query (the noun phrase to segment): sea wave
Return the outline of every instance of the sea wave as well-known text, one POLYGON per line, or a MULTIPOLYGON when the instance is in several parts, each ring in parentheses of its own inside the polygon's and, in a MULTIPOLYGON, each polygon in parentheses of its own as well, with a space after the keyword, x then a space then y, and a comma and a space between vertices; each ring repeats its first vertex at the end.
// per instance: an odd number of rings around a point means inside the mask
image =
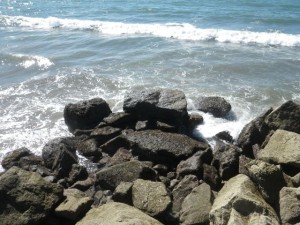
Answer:
POLYGON ((15 57, 21 60, 21 61, 18 65, 25 68, 25 69, 33 66, 37 66, 42 69, 46 69, 55 64, 49 59, 45 57, 36 55, 18 54, 11 54, 12 57, 15 57))
POLYGON ((300 34, 289 34, 277 32, 257 32, 242 30, 209 29, 199 28, 187 23, 162 23, 142 24, 134 23, 112 22, 87 20, 69 19, 56 18, 56 17, 41 18, 18 16, 10 16, 0 15, 0 26, 5 26, 30 27, 36 29, 58 29, 81 30, 88 30, 97 31, 103 34, 114 35, 147 35, 166 38, 170 38, 183 40, 200 41, 214 41, 224 43, 258 44, 264 45, 285 46, 291 47, 300 46, 300 34))

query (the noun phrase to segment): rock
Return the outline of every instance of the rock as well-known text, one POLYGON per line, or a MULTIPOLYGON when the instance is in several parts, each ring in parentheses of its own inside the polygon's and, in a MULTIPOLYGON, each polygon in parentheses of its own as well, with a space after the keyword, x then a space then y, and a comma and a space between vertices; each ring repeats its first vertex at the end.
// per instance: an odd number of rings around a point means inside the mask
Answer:
POLYGON ((112 113, 108 116, 104 118, 98 127, 108 126, 120 128, 124 129, 129 128, 133 128, 136 121, 136 120, 132 114, 124 112, 115 112, 117 113, 112 113))
POLYGON ((220 177, 218 173, 218 171, 214 166, 206 164, 203 164, 203 181, 204 181, 210 185, 212 189, 217 191, 218 190, 221 188, 221 181, 220 177))
POLYGON ((1 163, 4 169, 8 170, 10 168, 14 166, 16 166, 25 170, 32 171, 36 170, 37 165, 38 166, 42 166, 43 165, 43 161, 41 157, 34 155, 31 151, 26 148, 21 148, 16 150, 15 150, 5 155, 1 163))
POLYGON ((173 165, 178 163, 179 161, 187 158, 197 151, 205 151, 209 146, 205 143, 193 140, 187 136, 180 134, 171 133, 167 133, 156 130, 146 130, 148 131, 131 132, 125 135, 127 139, 132 145, 133 152, 132 150, 133 155, 137 155, 143 160, 148 160, 152 161, 156 163, 171 164, 173 165))
POLYGON ((175 126, 169 125, 169 124, 158 121, 156 121, 156 123, 154 127, 156 129, 160 130, 164 132, 175 133, 178 131, 175 126))
POLYGON ((205 183, 201 183, 198 187, 195 187, 189 195, 183 201, 180 213, 180 219, 181 225, 186 225, 205 224, 209 224, 209 213, 211 209, 213 200, 213 195, 211 189, 209 185, 205 183))
POLYGON ((283 187, 280 192, 280 214, 281 220, 283 225, 288 224, 296 224, 300 223, 300 200, 299 202, 300 196, 300 188, 283 187))
POLYGON ((165 212, 170 205, 171 204, 171 200, 170 196, 169 196, 165 186, 162 182, 155 182, 146 180, 138 179, 137 180, 133 182, 132 191, 132 201, 134 206, 149 215, 153 217, 161 215, 165 212))
POLYGON ((186 197, 187 196, 189 195, 194 188, 198 186, 199 182, 197 177, 193 175, 187 175, 175 186, 172 192, 173 199, 171 211, 172 216, 176 219, 179 219, 180 213, 182 207, 182 203, 186 197))
POLYGON ((218 117, 222 117, 226 116, 231 109, 231 106, 224 98, 220 97, 213 96, 209 97, 202 97, 196 100, 196 101, 195 105, 197 109, 206 113, 211 113, 213 116, 218 117))
POLYGON ((97 128, 92 131, 90 135, 92 139, 93 138, 97 141, 98 145, 101 145, 110 140, 120 135, 121 134, 121 130, 120 128, 116 128, 108 126, 105 127, 97 128))
POLYGON ((89 177, 87 179, 80 181, 75 182, 71 187, 71 188, 75 188, 81 191, 85 191, 89 189, 89 188, 95 184, 95 178, 89 177))
POLYGON ((285 130, 293 132, 300 134, 300 105, 295 103, 292 101, 287 101, 278 108, 273 111, 266 117, 265 121, 266 123, 271 129, 276 130, 278 129, 285 130))
POLYGON ((286 184, 283 174, 280 168, 277 166, 258 160, 252 160, 245 165, 246 171, 247 169, 246 175, 250 177, 253 182, 255 182, 255 183, 263 197, 270 205, 278 207, 277 206, 278 202, 279 192, 286 184))
POLYGON ((131 113, 145 120, 158 120, 173 125, 179 126, 186 123, 188 118, 187 107, 187 102, 184 94, 182 91, 166 89, 157 89, 155 90, 132 91, 127 93, 124 99, 124 103, 123 108, 125 112, 131 113))
POLYGON ((193 113, 189 114, 189 127, 190 129, 194 129, 197 126, 203 123, 203 118, 200 114, 196 113, 193 113))
POLYGON ((115 165, 129 161, 133 159, 133 157, 130 151, 126 149, 122 148, 121 148, 113 155, 114 156, 110 158, 107 163, 108 166, 112 166, 115 165))
POLYGON ((131 161, 123 163, 107 168, 103 169, 96 173, 97 181, 95 182, 105 189, 114 190, 122 181, 125 182, 132 182, 138 178, 147 179, 153 180, 156 176, 155 171, 143 163, 139 161, 131 161))
POLYGON ((214 152, 212 164, 213 165, 217 168, 218 168, 219 173, 222 180, 227 180, 234 176, 238 174, 239 166, 239 156, 241 153, 241 149, 234 145, 229 144, 225 144, 221 142, 218 142, 215 147, 214 152))
POLYGON ((100 146, 100 149, 104 152, 112 156, 113 155, 115 154, 117 150, 121 148, 130 149, 130 144, 128 140, 122 135, 120 135, 108 141, 104 144, 100 146))
POLYGON ((121 182, 116 188, 113 194, 112 199, 117 202, 121 202, 130 205, 132 205, 132 189, 133 183, 131 182, 121 182))
POLYGON ((293 167, 300 168, 300 134, 299 134, 292 132, 281 130, 276 130, 272 137, 270 139, 267 145, 258 153, 257 158, 270 163, 281 164, 286 164, 293 167))
POLYGON ((239 172, 240 174, 244 174, 247 175, 248 169, 247 171, 246 164, 250 162, 251 162, 252 159, 249 158, 243 155, 242 154, 239 158, 239 172))
POLYGON ((12 167, 0 176, 0 194, 1 198, 0 205, 0 211, 1 225, 39 225, 45 217, 50 213, 53 208, 63 197, 63 188, 59 185, 45 181, 40 175, 34 172, 29 172, 17 167, 12 167))
POLYGON ((88 173, 85 167, 78 164, 73 164, 71 170, 69 174, 68 183, 72 185, 73 184, 77 181, 81 181, 87 179, 88 177, 88 173))
POLYGON ((202 171, 202 162, 201 158, 202 152, 196 152, 194 155, 187 159, 182 161, 178 164, 177 169, 176 171, 179 177, 182 177, 188 174, 193 174, 199 177, 202 171))
POLYGON ((157 171, 158 174, 161 175, 165 176, 168 172, 169 169, 166 165, 162 164, 155 164, 157 165, 153 166, 153 168, 156 172, 157 171))
POLYGON ((136 131, 140 131, 150 129, 149 124, 149 122, 147 121, 137 121, 136 126, 135 124, 135 129, 136 131))
POLYGON ((71 103, 65 106, 64 111, 64 116, 65 122, 68 127, 69 131, 72 132, 76 129, 80 129, 83 130, 87 129, 91 129, 95 127, 101 122, 103 118, 107 117, 111 112, 109 106, 103 99, 99 98, 95 98, 90 100, 85 101, 81 101, 74 104, 71 103))
POLYGON ((86 213, 90 208, 93 202, 93 200, 84 193, 76 189, 65 189, 64 191, 64 195, 66 198, 55 210, 56 215, 70 220, 77 221, 85 215, 86 213))
POLYGON ((234 139, 233 141, 233 138, 228 131, 223 131, 218 133, 214 136, 217 138, 221 140, 223 140, 229 143, 233 143, 234 139))
POLYGON ((242 148, 243 152, 247 157, 254 158, 253 150, 252 147, 256 144, 261 145, 264 141, 268 134, 270 130, 266 123, 264 121, 266 117, 272 110, 271 108, 264 113, 246 125, 245 126, 242 130, 237 140, 237 145, 242 148))
POLYGON ((42 157, 45 163, 45 166, 50 169, 54 171, 57 176, 57 179, 63 178, 68 176, 73 164, 77 164, 78 163, 76 153, 76 146, 75 142, 73 138, 57 138, 50 141, 46 144, 42 150, 42 157))
POLYGON ((96 225, 94 224, 101 225, 134 225, 132 224, 141 225, 163 225, 163 224, 137 209, 131 206, 121 203, 111 202, 113 203, 108 203, 96 208, 91 209, 82 220, 76 223, 76 225, 96 225))
POLYGON ((99 206, 109 203, 107 202, 112 202, 112 192, 109 190, 104 190, 106 191, 99 190, 98 192, 97 190, 93 197, 94 201, 93 205, 95 206, 99 206))
POLYGON ((102 157, 102 153, 100 149, 98 148, 98 144, 96 140, 94 139, 87 139, 87 140, 80 142, 77 147, 78 152, 82 155, 90 159, 91 161, 96 162, 102 157))
POLYGON ((245 175, 240 174, 228 180, 218 194, 213 204, 212 209, 210 212, 210 224, 213 225, 240 224, 242 224, 279 225, 279 220, 275 212, 264 200, 256 188, 256 185, 245 175))

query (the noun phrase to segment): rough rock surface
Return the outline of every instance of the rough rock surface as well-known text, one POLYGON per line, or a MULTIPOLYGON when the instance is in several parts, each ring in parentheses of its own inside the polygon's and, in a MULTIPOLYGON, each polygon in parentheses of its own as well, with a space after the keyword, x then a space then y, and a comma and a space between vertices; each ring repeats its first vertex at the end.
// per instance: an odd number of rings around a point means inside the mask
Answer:
POLYGON ((300 134, 300 105, 295 103, 292 101, 287 101, 268 115, 265 120, 266 124, 273 130, 280 129, 295 132, 299 134, 300 134))
POLYGON ((248 176, 240 174, 232 178, 226 182, 224 186, 218 194, 213 204, 212 209, 210 212, 210 224, 212 225, 241 224, 245 225, 250 224, 271 225, 280 225, 279 220, 275 212, 271 206, 266 203, 256 188, 256 185, 252 182, 248 176))
POLYGON ((155 182, 147 180, 137 179, 137 180, 133 182, 132 191, 132 199, 133 205, 137 208, 141 210, 149 215, 154 217, 160 215, 165 212, 170 205, 171 203, 171 199, 164 184, 161 182, 155 182))
POLYGON ((205 143, 194 140, 185 135, 172 133, 167 133, 156 130, 146 130, 148 131, 130 132, 126 135, 127 140, 132 143, 133 154, 139 156, 143 159, 153 161, 159 163, 176 164, 181 160, 187 158, 197 151, 205 151, 209 146, 205 143))
POLYGON ((211 96, 209 97, 202 97, 196 100, 196 104, 195 104, 197 109, 206 113, 210 113, 214 115, 212 116, 218 117, 222 117, 226 116, 231 109, 231 106, 224 98, 215 96, 211 96))
POLYGON ((67 125, 70 132, 73 132, 77 129, 85 130, 86 129, 91 129, 98 125, 101 122, 103 118, 107 117, 111 112, 109 106, 103 99, 99 98, 95 98, 90 100, 85 101, 81 101, 74 104, 71 103, 65 106, 64 113, 64 117, 66 125, 67 125))
POLYGON ((55 210, 56 215, 72 220, 76 221, 83 217, 85 214, 90 208, 93 202, 93 200, 84 193, 76 189, 65 189, 64 191, 64 195, 66 198, 55 210))
POLYGON ((164 225, 156 220, 139 210, 131 206, 121 203, 113 203, 108 203, 97 208, 91 209, 82 220, 76 223, 76 225, 131 225, 135 224, 136 225, 164 225))
POLYGON ((121 182, 116 188, 114 192, 112 197, 114 201, 118 202, 122 202, 129 205, 132 205, 132 189, 133 183, 131 182, 121 182))
POLYGON ((189 195, 183 201, 180 213, 180 221, 182 225, 193 225, 200 224, 198 225, 205 224, 209 224, 209 213, 211 209, 213 200, 213 197, 211 189, 209 185, 205 183, 201 183, 198 187, 195 187, 189 195))
POLYGON ((161 121, 176 125, 180 125, 182 122, 186 122, 188 118, 187 107, 187 102, 184 94, 182 91, 166 89, 159 89, 155 90, 132 91, 127 93, 124 99, 124 103, 123 108, 125 112, 132 113, 139 116, 143 119, 152 119, 161 121))
POLYGON ((195 154, 187 159, 182 161, 177 165, 177 169, 176 171, 179 177, 182 177, 188 174, 193 174, 197 176, 199 176, 201 172, 202 166, 201 153, 203 152, 196 152, 195 154))
POLYGON ((33 172, 29 172, 16 167, 12 167, 0 176, 0 194, 1 198, 0 205, 0 211, 1 225, 32 225, 39 224, 50 212, 53 208, 63 197, 63 189, 60 185, 51 183, 46 181, 38 174, 33 172))
POLYGON ((210 165, 206 164, 203 164, 203 178, 202 176, 203 181, 204 181, 211 186, 212 189, 218 191, 221 187, 221 179, 219 175, 218 171, 215 166, 210 165))
POLYGON ((102 154, 98 146, 98 144, 96 140, 92 138, 93 139, 88 139, 79 143, 77 147, 78 152, 82 155, 86 157, 91 159, 94 162, 100 159, 102 155, 102 154))
POLYGON ((281 164, 285 164, 299 168, 300 168, 300 134, 283 130, 276 130, 274 134, 271 137, 267 145, 258 153, 257 158, 270 163, 281 164))
POLYGON ((107 189, 114 190, 122 181, 125 182, 131 182, 139 178, 153 180, 155 177, 155 171, 153 170, 145 164, 141 162, 137 161, 131 161, 123 163, 107 168, 103 169, 100 171, 96 173, 97 180, 96 182, 102 187, 107 189))
POLYGON ((300 223, 300 200, 299 202, 300 196, 300 188, 298 188, 284 187, 280 192, 280 214, 282 222, 282 224, 296 224, 300 223))

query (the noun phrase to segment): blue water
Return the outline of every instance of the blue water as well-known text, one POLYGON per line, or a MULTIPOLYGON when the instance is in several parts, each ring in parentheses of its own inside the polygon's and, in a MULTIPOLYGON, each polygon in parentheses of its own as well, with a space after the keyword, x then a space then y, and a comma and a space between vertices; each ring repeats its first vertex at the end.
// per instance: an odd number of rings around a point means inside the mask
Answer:
POLYGON ((232 105, 236 120, 215 119, 210 114, 203 114, 206 123, 196 129, 204 136, 209 137, 222 130, 228 130, 235 138, 246 123, 269 107, 278 105, 287 100, 300 101, 300 0, 231 0, 227 1, 173 0, 95 0, 91 1, 75 0, 62 1, 40 0, 0 0, 0 161, 5 153, 24 146, 39 154, 42 147, 50 138, 69 135, 61 115, 65 104, 98 96, 106 99, 114 111, 121 111, 124 93, 129 90, 157 87, 174 88, 184 91, 188 99, 189 111, 194 111, 193 102, 199 96, 217 95, 226 98, 232 105))

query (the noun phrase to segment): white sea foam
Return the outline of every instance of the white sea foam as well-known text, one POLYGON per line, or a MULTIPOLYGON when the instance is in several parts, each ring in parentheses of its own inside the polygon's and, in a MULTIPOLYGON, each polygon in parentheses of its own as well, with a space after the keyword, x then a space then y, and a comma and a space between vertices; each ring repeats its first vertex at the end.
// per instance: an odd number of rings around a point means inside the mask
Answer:
POLYGON ((21 16, 0 16, 0 24, 7 26, 29 27, 37 29, 59 29, 82 30, 91 30, 110 35, 148 35, 167 38, 171 38, 183 40, 202 41, 215 41, 223 43, 261 44, 263 45, 286 46, 292 47, 295 46, 300 46, 300 34, 288 34, 277 32, 258 32, 234 30, 214 29, 202 29, 187 23, 164 23, 142 24, 132 23, 112 22, 87 20, 67 19, 63 19, 54 17, 42 18, 27 17, 21 16))
POLYGON ((46 69, 55 64, 47 58, 42 56, 35 55, 17 54, 11 54, 11 56, 18 58, 22 60, 18 65, 24 67, 25 69, 36 65, 37 66, 42 69, 46 69))

